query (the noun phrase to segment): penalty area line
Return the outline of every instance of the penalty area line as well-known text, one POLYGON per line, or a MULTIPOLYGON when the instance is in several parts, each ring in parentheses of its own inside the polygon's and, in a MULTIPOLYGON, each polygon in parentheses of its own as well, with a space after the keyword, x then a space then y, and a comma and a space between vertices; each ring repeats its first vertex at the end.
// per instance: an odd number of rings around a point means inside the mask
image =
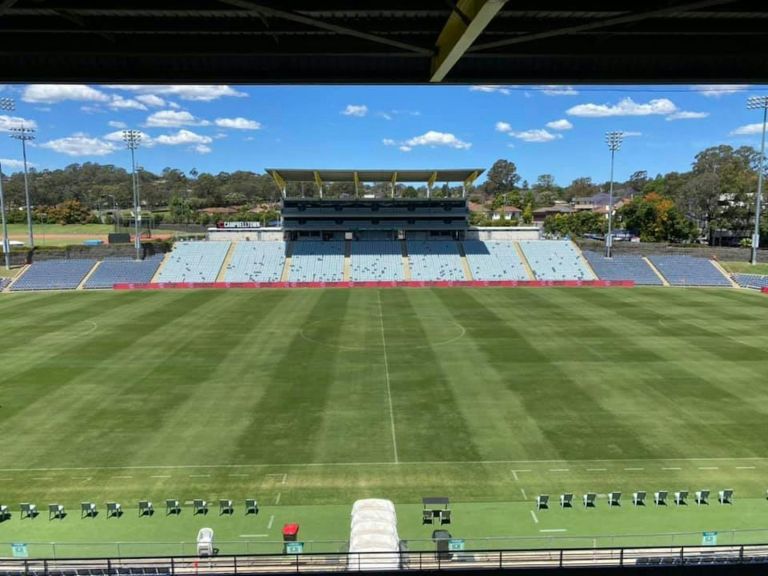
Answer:
POLYGON ((538 524, 539 522, 539 518, 538 520, 537 516, 533 510, 531 510, 530 513, 534 522, 534 523, 538 524))
POLYGON ((386 379, 386 386, 388 401, 392 440, 393 447, 394 463, 399 464, 393 407, 388 359, 387 346, 384 328, 383 313, 383 308, 381 298, 381 292, 379 289, 377 292, 381 335, 386 379))

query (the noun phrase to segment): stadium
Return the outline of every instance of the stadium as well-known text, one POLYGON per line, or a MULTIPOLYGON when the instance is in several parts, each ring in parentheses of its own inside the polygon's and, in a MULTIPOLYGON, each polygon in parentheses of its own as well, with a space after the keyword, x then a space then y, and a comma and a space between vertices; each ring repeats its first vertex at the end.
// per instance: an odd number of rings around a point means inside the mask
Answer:
MULTIPOLYGON (((489 226, 472 224, 471 196, 484 168, 311 167, 265 168, 279 197, 278 218, 273 223, 220 220, 196 237, 170 240, 166 252, 134 236, 138 258, 101 246, 59 258, 33 250, 12 276, 0 277, 0 439, 0 576, 68 576, 402 572, 631 573, 635 574, 764 573, 768 563, 768 454, 766 450, 768 275, 729 271, 708 248, 634 247, 591 244, 545 233, 541 225, 489 226)), ((421 70, 414 55, 398 74, 376 51, 368 66, 339 57, 337 72, 342 79, 412 81, 421 70)), ((239 58, 193 52, 185 63, 181 45, 163 54, 194 79, 210 79, 218 63, 228 75, 246 73, 239 58)), ((67 49, 33 74, 87 80, 99 51, 86 42, 79 62, 67 49)), ((140 50, 134 59, 118 45, 104 56, 101 79, 127 71, 146 81, 161 73, 140 50)), ((325 69, 318 53, 304 69, 291 59, 284 74, 265 65, 266 81, 307 81, 325 69)), ((459 63, 454 82, 496 77, 500 63, 490 58, 476 68, 459 63)), ((722 77, 729 58, 708 64, 686 52, 678 69, 722 77)), ((222 3, 300 24, 301 13, 245 2, 222 3)), ((112 10, 72 5, 67 26, 80 27, 112 10)), ((17 19, 50 18, 49 10, 20 1, 17 19)), ((433 64, 431 81, 443 80, 463 51, 433 64)), ((470 3, 448 3, 451 20, 466 20, 470 3)), ((17 75, 24 55, 0 55, 4 68, 17 75)), ((566 58, 555 79, 566 81, 580 58, 566 58)), ((595 79, 621 74, 601 57, 595 79)), ((741 59, 740 74, 757 74, 757 59, 741 59)), ((494 19, 482 1, 474 22, 494 19)), ((519 74, 543 73, 521 60, 519 74)), ((144 19, 154 11, 145 5, 131 7, 144 19)), ((685 4, 670 16, 708 7, 685 4)), ((670 9, 659 7, 648 18, 665 18, 670 9)), ((656 74, 668 73, 673 60, 664 60, 656 74)), ((13 1, 0 10, 13 16, 13 1)))

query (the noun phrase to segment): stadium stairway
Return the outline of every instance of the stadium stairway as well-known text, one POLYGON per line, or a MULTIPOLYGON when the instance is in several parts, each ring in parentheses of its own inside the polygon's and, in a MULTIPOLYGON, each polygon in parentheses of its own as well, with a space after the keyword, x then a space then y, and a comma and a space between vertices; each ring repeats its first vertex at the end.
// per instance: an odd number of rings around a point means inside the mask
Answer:
POLYGON ((402 259, 403 273, 403 277, 405 281, 411 281, 412 279, 407 248, 407 242, 404 240, 400 240, 402 259))
POLYGON ((458 246, 458 250, 461 258, 462 267, 467 280, 472 281, 474 280, 466 255, 464 247, 463 242, 457 242, 458 246))
POLYGON ((344 255, 343 269, 343 273, 342 280, 346 282, 351 280, 351 240, 345 240, 344 255))
POLYGON ((513 242, 514 246, 519 258, 523 265, 529 280, 535 280, 535 276, 531 267, 519 243, 517 242, 513 242))
POLYGON ((15 277, 12 278, 10 284, 6 285, 3 291, 6 292, 10 292, 15 283, 25 274, 30 267, 28 263, 27 265, 23 265, 15 277))
POLYGON ((84 290, 86 283, 99 267, 103 261, 97 261, 96 263, 84 277, 80 283, 76 288, 76 290, 84 290))
POLYGON ((221 269, 219 271, 216 278, 216 282, 226 282, 226 276, 229 266, 231 263, 238 242, 232 241, 230 245, 229 249, 222 263, 221 269))
POLYGON ((168 260, 170 256, 170 252, 165 253, 161 262, 158 267, 158 268, 149 283, 157 283, 160 274, 168 260))
POLYGON ((651 269, 659 278, 664 286, 669 287, 670 283, 667 280, 655 266, 647 257, 643 256, 642 258, 651 269))
POLYGON ((599 277, 584 254, 580 247, 574 242, 574 246, 576 251, 580 257, 585 267, 592 275, 593 279, 598 279, 599 277))
POLYGON ((716 260, 713 259, 709 261, 713 264, 713 266, 716 268, 725 276, 734 288, 740 288, 741 286, 737 283, 729 272, 716 260))
POLYGON ((286 256, 284 265, 282 273, 280 279, 281 282, 288 282, 291 268, 292 264, 293 242, 286 242, 286 256))

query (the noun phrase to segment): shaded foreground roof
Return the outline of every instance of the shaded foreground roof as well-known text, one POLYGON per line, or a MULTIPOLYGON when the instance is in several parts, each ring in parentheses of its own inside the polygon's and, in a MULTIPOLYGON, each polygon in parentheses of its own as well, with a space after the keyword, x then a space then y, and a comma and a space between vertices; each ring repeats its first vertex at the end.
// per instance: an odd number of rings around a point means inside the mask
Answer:
POLYGON ((768 41, 768 2, 762 0, 611 0, 425 0, 120 0, 0 0, 0 81, 141 82, 180 83, 417 83, 440 82, 467 83, 732 82, 768 81, 765 52, 768 41))
POLYGON ((276 174, 286 182, 309 182, 316 181, 316 174, 323 182, 355 182, 355 174, 359 182, 392 182, 393 178, 397 182, 426 182, 433 180, 439 182, 463 182, 469 179, 473 180, 483 172, 483 168, 461 169, 435 169, 413 170, 386 170, 306 169, 281 169, 269 168, 265 170, 272 175, 276 174))

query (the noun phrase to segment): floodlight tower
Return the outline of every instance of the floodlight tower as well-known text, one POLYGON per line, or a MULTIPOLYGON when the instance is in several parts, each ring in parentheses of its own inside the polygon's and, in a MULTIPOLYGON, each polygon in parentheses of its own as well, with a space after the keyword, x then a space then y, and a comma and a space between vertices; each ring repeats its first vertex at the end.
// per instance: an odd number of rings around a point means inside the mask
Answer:
MULTIPOLYGON (((2 182, 2 167, 0 164, 0 213, 2 213, 3 243, 3 247, 5 266, 6 270, 10 270, 10 249, 7 226, 6 216, 4 204, 4 198, 2 182)), ((0 111, 11 111, 15 109, 15 103, 13 99, 9 98, 0 98, 0 111)))
POLYGON ((11 128, 11 137, 21 141, 22 145, 23 159, 23 170, 24 178, 25 198, 27 215, 28 231, 28 240, 30 249, 34 249, 34 240, 32 218, 32 207, 30 197, 28 175, 28 170, 26 148, 26 142, 36 139, 34 135, 35 130, 27 127, 23 124, 17 128, 11 128))
POLYGON ((132 179, 134 210, 135 240, 136 260, 140 260, 141 256, 140 229, 141 217, 138 178, 136 170, 135 154, 135 150, 139 147, 142 136, 141 132, 136 130, 124 130, 122 134, 124 142, 131 153, 132 179))
POLYGON ((751 261, 752 265, 756 265, 760 239, 760 222, 762 193, 765 165, 765 155, 766 125, 768 121, 768 96, 756 96, 748 98, 747 107, 749 110, 762 109, 763 113, 762 134, 758 174, 758 185, 755 203, 755 221, 752 242, 751 261))
POLYGON ((612 229, 613 207, 614 168, 615 153, 619 150, 623 141, 624 133, 619 131, 610 131, 606 133, 606 142, 611 153, 611 163, 609 193, 608 222, 608 229, 605 241, 605 254, 607 258, 612 258, 612 229))

